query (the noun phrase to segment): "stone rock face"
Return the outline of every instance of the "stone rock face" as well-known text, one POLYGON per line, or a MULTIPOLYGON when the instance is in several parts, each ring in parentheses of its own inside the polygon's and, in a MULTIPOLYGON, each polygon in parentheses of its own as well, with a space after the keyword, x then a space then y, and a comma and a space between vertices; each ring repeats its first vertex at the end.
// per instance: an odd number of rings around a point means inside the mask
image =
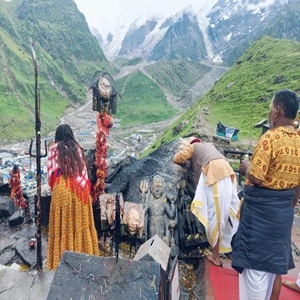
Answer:
POLYGON ((138 203, 140 202, 139 188, 141 180, 147 180, 152 181, 153 177, 157 174, 163 177, 166 183, 171 183, 174 187, 174 196, 177 197, 175 188, 177 183, 180 181, 180 174, 178 174, 178 167, 173 162, 173 157, 177 150, 180 141, 176 140, 171 143, 164 146, 144 158, 137 160, 130 158, 131 157, 126 158, 116 166, 108 169, 108 176, 106 192, 109 193, 120 192, 124 195, 124 200, 127 201, 138 203))
MULTIPOLYGON (((26 238, 19 240, 15 247, 16 252, 19 257, 21 257, 24 263, 32 268, 36 266, 37 260, 37 251, 36 246, 32 248, 30 246, 29 248, 29 243, 30 239, 26 238)), ((42 258, 46 258, 46 246, 47 248, 46 240, 45 238, 42 238, 42 258)), ((34 236, 33 234, 30 236, 34 236)))
POLYGON ((0 196, 0 212, 2 217, 5 217, 10 216, 14 213, 15 209, 15 206, 13 201, 7 196, 0 196))
MULTIPOLYGON (((13 261, 22 261, 22 263, 31 268, 34 268, 36 266, 37 258, 37 251, 36 246, 32 248, 28 245, 31 239, 36 239, 36 229, 35 224, 26 224, 24 223, 19 226, 13 227, 7 226, 7 234, 3 233, 3 227, 1 227, 0 232, 0 264, 4 265, 9 264, 13 261)), ((42 234, 41 240, 42 244, 42 256, 43 260, 46 256, 47 240, 47 235, 42 234)))
MULTIPOLYGON (((128 157, 115 165, 108 168, 108 174, 106 182, 106 193, 122 193, 125 202, 142 203, 145 212, 144 241, 151 238, 154 234, 158 234, 171 248, 171 252, 172 258, 180 254, 180 249, 189 254, 195 249, 198 255, 198 247, 206 245, 208 241, 204 237, 205 233, 204 228, 199 221, 192 213, 188 214, 188 208, 193 198, 193 195, 185 195, 183 186, 189 179, 187 176, 188 170, 173 163, 173 157, 179 150, 182 140, 177 139, 163 146, 147 156, 138 160, 128 157), (165 189, 165 196, 158 199, 151 200, 153 195, 153 183, 158 176, 163 178, 165 189), (143 193, 143 185, 146 181, 147 192, 143 193), (190 236, 189 245, 186 244, 187 236, 190 236), (158 207, 156 201, 160 201, 158 207), (165 216, 165 222, 161 221, 165 216), (150 204, 156 202, 154 206, 150 204), (155 223, 155 217, 158 222, 155 223), (165 233, 159 232, 165 230, 165 233), (162 228, 166 226, 166 230, 162 228)), ((184 190, 189 193, 187 189, 184 190)))
POLYGON ((149 56, 149 60, 160 60, 164 59, 169 60, 177 58, 181 58, 183 59, 187 58, 192 61, 202 61, 207 56, 207 52, 205 48, 205 44, 203 35, 199 27, 197 17, 192 15, 192 13, 185 12, 182 16, 177 22, 169 26, 168 30, 164 35, 162 39, 158 42, 152 50, 149 56))
POLYGON ((5 265, 11 263, 15 255, 15 252, 12 248, 15 243, 16 243, 16 239, 8 237, 4 238, 2 238, 0 242, 0 263, 1 265, 5 265))
POLYGON ((173 247, 172 253, 177 256, 178 252, 179 241, 178 232, 178 217, 177 208, 179 201, 179 195, 178 188, 179 184, 182 180, 182 174, 178 171, 180 167, 173 163, 173 156, 178 150, 181 140, 175 140, 152 153, 146 157, 138 160, 128 157, 114 166, 108 167, 108 174, 106 182, 106 193, 122 193, 125 202, 142 203, 145 213, 145 219, 144 232, 145 240, 151 238, 154 234, 158 234, 161 238, 165 238, 168 245, 173 247), (151 196, 154 187, 153 183, 158 176, 164 182, 162 195, 155 199, 151 196), (145 193, 142 192, 141 183, 146 183, 147 187, 145 193))
POLYGON ((0 195, 9 195, 10 193, 10 188, 8 183, 4 183, 6 184, 0 184, 0 195))
POLYGON ((0 299, 14 300, 45 299, 49 291, 50 287, 54 274, 54 272, 50 271, 46 272, 42 272, 32 271, 22 272, 15 270, 10 267, 4 267, 0 266, 0 299))
POLYGON ((24 212, 23 210, 19 210, 19 211, 14 212, 12 216, 9 219, 9 226, 13 227, 19 225, 23 223, 24 219, 24 212))
POLYGON ((139 299, 161 299, 159 294, 160 282, 160 265, 155 262, 136 261, 124 259, 120 259, 91 256, 79 253, 69 251, 65 251, 63 255, 59 266, 55 274, 48 296, 47 300, 80 299, 139 299))

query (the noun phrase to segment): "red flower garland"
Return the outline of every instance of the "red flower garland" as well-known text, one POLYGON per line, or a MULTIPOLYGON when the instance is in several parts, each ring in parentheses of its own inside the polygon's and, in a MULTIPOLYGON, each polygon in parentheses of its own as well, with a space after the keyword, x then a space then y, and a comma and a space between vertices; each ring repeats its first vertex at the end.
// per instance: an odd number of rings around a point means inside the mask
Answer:
POLYGON ((107 151, 108 147, 107 146, 106 136, 109 134, 109 130, 113 125, 112 117, 104 112, 98 113, 97 122, 97 126, 96 143, 95 147, 96 151, 95 156, 95 160, 94 164, 96 168, 96 175, 97 179, 95 185, 94 183, 92 192, 93 200, 94 202, 99 195, 104 193, 105 185, 105 180, 107 173, 107 164, 106 166, 107 151))
POLYGON ((10 173, 10 176, 9 185, 11 188, 10 198, 14 201, 16 207, 21 208, 25 208, 28 206, 26 201, 23 195, 22 190, 20 176, 20 171, 18 167, 16 166, 15 165, 13 169, 10 173))

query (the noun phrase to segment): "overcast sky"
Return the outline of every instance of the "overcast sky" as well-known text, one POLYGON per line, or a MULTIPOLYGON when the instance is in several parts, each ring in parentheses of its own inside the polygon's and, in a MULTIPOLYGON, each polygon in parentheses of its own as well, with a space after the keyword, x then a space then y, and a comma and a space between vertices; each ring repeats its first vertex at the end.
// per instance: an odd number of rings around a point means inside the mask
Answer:
POLYGON ((98 29, 104 37, 109 31, 113 32, 122 25, 127 27, 136 19, 140 17, 144 19, 155 16, 164 17, 172 15, 188 6, 192 6, 195 11, 197 11, 205 5, 211 6, 218 1, 216 0, 74 0, 78 8, 84 15, 89 25, 98 29))

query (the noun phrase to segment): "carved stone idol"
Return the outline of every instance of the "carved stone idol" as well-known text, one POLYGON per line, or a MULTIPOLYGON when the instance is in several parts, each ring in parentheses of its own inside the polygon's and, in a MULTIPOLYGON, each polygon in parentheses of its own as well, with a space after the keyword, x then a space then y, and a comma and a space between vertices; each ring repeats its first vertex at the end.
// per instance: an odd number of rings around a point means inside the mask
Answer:
POLYGON ((169 246, 170 244, 170 228, 174 228, 174 226, 169 226, 170 220, 174 220, 176 215, 175 198, 169 194, 167 188, 165 184, 164 178, 159 175, 155 175, 149 192, 147 194, 145 206, 145 227, 147 235, 147 239, 151 238, 156 234, 160 236, 169 246))
POLYGON ((144 225, 144 213, 143 209, 142 204, 127 202, 125 202, 124 212, 122 224, 126 225, 127 231, 129 235, 136 235, 139 237, 141 237, 143 233, 144 225))
MULTIPOLYGON (((112 230, 115 226, 116 208, 116 193, 111 193, 113 194, 101 194, 99 197, 100 204, 101 222, 101 227, 102 231, 112 230)), ((120 208, 120 217, 122 218, 123 213, 124 209, 124 203, 123 196, 120 192, 119 194, 120 208)))

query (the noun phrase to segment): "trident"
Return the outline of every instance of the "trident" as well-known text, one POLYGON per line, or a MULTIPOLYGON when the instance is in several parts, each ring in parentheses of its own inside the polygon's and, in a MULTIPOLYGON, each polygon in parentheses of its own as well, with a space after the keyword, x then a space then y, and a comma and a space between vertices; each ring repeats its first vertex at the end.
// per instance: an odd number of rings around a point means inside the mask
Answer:
POLYGON ((37 244, 37 263, 36 265, 38 270, 42 270, 42 251, 41 228, 41 209, 40 205, 41 195, 41 158, 47 156, 47 145, 45 140, 45 154, 41 156, 41 136, 40 129, 41 131, 40 108, 40 94, 38 90, 38 72, 36 56, 35 49, 34 51, 32 40, 31 43, 31 47, 35 78, 35 119, 36 141, 36 155, 32 154, 32 146, 33 142, 32 138, 30 144, 29 153, 31 157, 36 157, 36 168, 37 172, 36 176, 37 186, 37 200, 35 204, 36 216, 36 222, 37 230, 36 234, 37 244))

